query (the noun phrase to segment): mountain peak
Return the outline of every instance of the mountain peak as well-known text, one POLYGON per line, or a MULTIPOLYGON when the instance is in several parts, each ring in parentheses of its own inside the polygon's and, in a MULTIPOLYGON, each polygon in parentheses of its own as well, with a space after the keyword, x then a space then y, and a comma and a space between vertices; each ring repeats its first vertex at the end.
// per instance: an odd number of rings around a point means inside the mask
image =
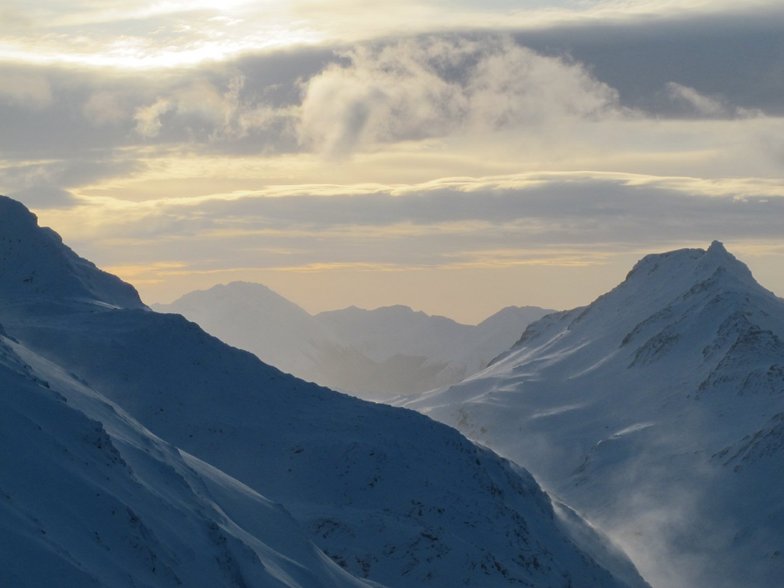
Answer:
POLYGON ((707 249, 682 249, 661 253, 646 255, 635 265, 619 288, 639 288, 671 291, 675 290, 684 291, 708 279, 721 275, 726 276, 727 284, 731 281, 756 289, 761 289, 746 265, 730 253, 720 241, 714 240, 707 249))
POLYGON ((4 224, 12 221, 15 219, 24 221, 26 219, 32 219, 37 221, 37 217, 31 212, 21 203, 9 197, 0 194, 0 223, 4 224))
POLYGON ((80 257, 64 244, 59 235, 51 229, 39 226, 37 217, 22 204, 8 197, 0 196, 0 302, 26 303, 43 300, 77 300, 129 308, 145 308, 134 288, 117 278, 100 270, 92 263, 80 257))
POLYGON ((747 266, 741 262, 727 250, 723 243, 715 239, 705 252, 701 261, 703 266, 712 266, 714 269, 721 266, 727 269, 733 268, 738 270, 742 269, 748 272, 747 266))
POLYGON ((574 311, 577 324, 590 319, 600 325, 611 315, 617 323, 619 315, 632 327, 659 312, 666 314, 679 301, 688 298, 693 301, 699 298, 705 304, 712 300, 727 299, 742 300, 751 295, 775 299, 775 295, 757 282, 748 267, 729 253, 721 242, 715 241, 706 249, 691 248, 647 255, 637 262, 624 281, 586 307, 574 311))
POLYGON ((261 298, 278 299, 284 299, 281 295, 265 285, 260 283, 244 281, 234 281, 227 283, 217 284, 205 290, 200 290, 184 295, 182 299, 195 294, 199 295, 232 297, 234 298, 252 300, 261 298))
POLYGON ((726 249, 722 242, 714 240, 705 252, 698 264, 698 269, 712 276, 718 272, 725 272, 748 285, 756 288, 760 288, 759 284, 757 283, 747 265, 739 260, 726 249))

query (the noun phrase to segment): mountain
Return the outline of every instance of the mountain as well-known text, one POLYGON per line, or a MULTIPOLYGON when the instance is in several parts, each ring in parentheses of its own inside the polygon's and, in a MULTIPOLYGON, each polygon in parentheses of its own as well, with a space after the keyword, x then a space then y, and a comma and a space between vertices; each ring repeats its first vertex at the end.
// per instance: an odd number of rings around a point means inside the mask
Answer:
POLYGON ((340 347, 340 343, 329 330, 318 323, 303 309, 263 285, 244 282, 235 282, 225 285, 217 285, 207 290, 190 292, 170 305, 153 305, 157 312, 180 314, 197 323, 208 332, 235 346, 252 352, 269 364, 307 380, 318 381, 321 368, 323 349, 327 348, 340 347))
POLYGON ((504 309, 477 326, 464 325, 444 317, 428 315, 405 306, 394 306, 368 310, 355 307, 321 313, 313 316, 263 285, 235 282, 187 294, 170 305, 153 305, 156 311, 182 314, 212 334, 233 345, 252 352, 264 361, 296 376, 367 399, 384 400, 458 382, 468 375, 486 366, 489 361, 512 345, 530 322, 551 312, 537 307, 511 307, 504 309))
POLYGON ((493 357, 506 350, 517 340, 527 325, 553 311, 536 307, 507 307, 476 326, 464 325, 445 317, 429 315, 401 305, 368 310, 353 307, 320 313, 315 318, 333 332, 345 344, 363 351, 372 361, 383 362, 402 355, 426 358, 432 363, 442 364, 454 373, 462 372, 463 377, 484 367, 493 357))
POLYGON ((0 290, 2 417, 3 452, 0 457, 0 525, 3 529, 0 577, 8 585, 229 586, 457 586, 646 586, 626 557, 568 507, 549 498, 526 471, 465 439, 457 431, 410 411, 361 401, 296 379, 262 363, 252 354, 227 346, 178 315, 160 315, 147 309, 129 287, 79 259, 68 272, 51 263, 51 254, 71 259, 72 251, 49 251, 44 259, 25 253, 52 242, 52 233, 36 228, 36 217, 9 200, 0 197, 0 227, 25 228, 10 246, 3 240, 0 290), (23 294, 28 274, 47 284, 65 284, 61 292, 53 288, 32 299, 23 294), (121 305, 118 290, 129 298, 121 305))
POLYGON ((516 345, 485 370, 452 387, 424 394, 404 404, 458 428, 465 434, 530 469, 551 490, 589 516, 623 545, 654 587, 778 587, 784 574, 784 373, 784 301, 758 284, 747 268, 716 241, 707 250, 687 249, 643 257, 620 285, 586 307, 550 315, 530 325, 516 345))

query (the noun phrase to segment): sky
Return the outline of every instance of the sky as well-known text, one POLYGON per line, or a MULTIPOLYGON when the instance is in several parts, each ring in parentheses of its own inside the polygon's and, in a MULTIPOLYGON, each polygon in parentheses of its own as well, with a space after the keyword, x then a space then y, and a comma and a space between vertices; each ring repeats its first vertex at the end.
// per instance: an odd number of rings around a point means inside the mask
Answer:
POLYGON ((354 305, 370 308, 397 303, 473 323, 509 304, 567 308, 585 304, 619 282, 641 255, 683 247, 704 247, 717 238, 749 265, 761 284, 784 295, 784 8, 779 0, 732 2, 721 0, 435 0, 370 3, 357 0, 235 0, 211 1, 5 0, 0 11, 0 192, 23 201, 79 253, 136 285, 146 303, 168 302, 189 291, 235 280, 262 282, 312 312, 354 305))

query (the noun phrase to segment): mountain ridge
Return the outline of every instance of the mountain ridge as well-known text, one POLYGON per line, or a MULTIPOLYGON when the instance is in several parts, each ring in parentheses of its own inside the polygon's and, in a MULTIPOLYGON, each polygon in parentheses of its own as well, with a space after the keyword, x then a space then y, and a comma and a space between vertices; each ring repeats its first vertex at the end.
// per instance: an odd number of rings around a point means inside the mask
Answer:
POLYGON ((51 229, 38 227, 36 216, 20 203, 5 196, 0 196, 0 278, 5 286, 0 291, 0 301, 7 303, 14 298, 46 300, 51 292, 56 292, 59 298, 68 298, 90 304, 100 303, 123 308, 145 308, 135 288, 116 277, 100 270, 92 263, 80 257, 64 244, 59 235, 51 229))

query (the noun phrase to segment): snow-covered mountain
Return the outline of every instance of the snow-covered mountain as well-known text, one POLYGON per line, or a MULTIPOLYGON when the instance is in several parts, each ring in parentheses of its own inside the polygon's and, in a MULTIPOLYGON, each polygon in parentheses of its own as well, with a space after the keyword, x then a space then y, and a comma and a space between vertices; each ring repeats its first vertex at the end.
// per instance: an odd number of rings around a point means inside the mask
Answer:
POLYGON ((369 403, 308 384, 262 363, 252 354, 227 346, 179 316, 155 314, 143 305, 132 289, 64 249, 58 250, 52 233, 38 228, 35 217, 14 202, 0 197, 0 235, 14 235, 0 241, 0 390, 3 448, 0 460, 0 581, 2 585, 115 586, 480 586, 645 586, 629 560, 571 510, 550 500, 526 471, 471 443, 454 430, 410 411, 369 403), (59 258, 72 262, 72 275, 50 260, 59 258), (44 286, 28 296, 29 276, 44 286))
POLYGON ((495 357, 513 344, 527 325, 551 311, 535 307, 508 307, 476 326, 461 324, 445 317, 428 315, 405 306, 396 306, 367 310, 354 307, 321 313, 313 316, 263 285, 236 282, 190 293, 168 305, 154 305, 154 310, 181 314, 228 343, 252 352, 266 362, 301 378, 368 399, 385 400, 455 383, 484 367, 495 357))
POLYGON ((516 345, 485 370, 452 387, 425 394, 405 404, 460 429, 464 433, 530 469, 551 490, 586 513, 627 547, 646 578, 656 587, 780 587, 784 572, 784 302, 756 282, 747 268, 716 241, 707 250, 689 249, 647 256, 636 265, 622 284, 584 308, 553 314, 529 326, 516 345))

